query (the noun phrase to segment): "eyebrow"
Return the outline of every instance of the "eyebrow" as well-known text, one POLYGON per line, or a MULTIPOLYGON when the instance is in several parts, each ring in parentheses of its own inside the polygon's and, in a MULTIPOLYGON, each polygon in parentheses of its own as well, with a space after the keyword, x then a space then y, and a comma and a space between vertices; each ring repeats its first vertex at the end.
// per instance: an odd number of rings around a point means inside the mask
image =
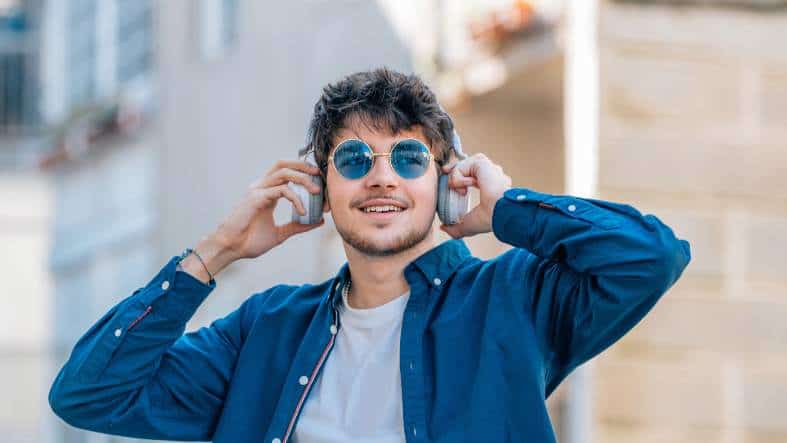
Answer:
MULTIPOLYGON (((431 147, 428 143, 421 141, 421 140, 411 136, 410 137, 406 136, 404 136, 397 138, 388 148, 390 149, 391 146, 397 142, 401 140, 408 139, 415 139, 420 141, 426 145, 431 151, 431 147)), ((355 130, 351 128, 347 128, 357 139, 362 141, 371 147, 374 148, 371 143, 361 137, 355 130)))
MULTIPOLYGON (((391 143, 386 152, 389 152, 391 148, 394 144, 400 140, 405 139, 415 139, 420 141, 426 145, 430 152, 432 152, 433 148, 430 143, 421 140, 414 137, 403 137, 391 143)), ((370 143, 364 139, 351 127, 347 127, 343 127, 350 132, 359 140, 365 143, 374 151, 374 146, 370 143)), ((332 147, 330 154, 332 153, 334 149, 332 147)))
MULTIPOLYGON (((345 128, 347 129, 359 140, 360 140, 368 145, 373 150, 374 150, 374 146, 370 143, 364 139, 352 128, 345 128)), ((390 145, 388 148, 389 148, 390 151, 390 145)), ((392 142, 391 147, 393 144, 392 142)))

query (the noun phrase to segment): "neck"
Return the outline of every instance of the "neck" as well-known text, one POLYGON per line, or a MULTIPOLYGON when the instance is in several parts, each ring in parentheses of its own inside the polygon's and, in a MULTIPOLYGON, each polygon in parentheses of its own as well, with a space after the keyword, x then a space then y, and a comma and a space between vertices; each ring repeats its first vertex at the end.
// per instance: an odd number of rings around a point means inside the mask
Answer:
POLYGON ((365 255, 346 243, 344 245, 352 281, 348 301, 353 308, 364 309, 373 308, 384 304, 400 296, 410 289, 404 275, 404 268, 415 259, 436 246, 435 234, 431 232, 425 239, 413 247, 394 255, 381 257, 365 255))

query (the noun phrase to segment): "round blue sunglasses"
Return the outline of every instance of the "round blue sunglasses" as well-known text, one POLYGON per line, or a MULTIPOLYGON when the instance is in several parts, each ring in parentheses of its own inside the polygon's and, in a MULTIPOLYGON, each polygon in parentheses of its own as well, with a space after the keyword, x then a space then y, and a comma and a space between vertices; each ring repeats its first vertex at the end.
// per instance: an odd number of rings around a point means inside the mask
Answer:
POLYGON ((368 144, 358 139, 348 139, 339 143, 332 154, 328 157, 328 161, 333 163, 336 170, 344 177, 348 179, 359 179, 367 175, 372 168, 377 157, 385 156, 389 158, 389 163, 396 173, 403 178, 408 179, 418 178, 426 172, 434 157, 428 147, 422 141, 407 138, 397 141, 388 153, 375 153, 368 144))

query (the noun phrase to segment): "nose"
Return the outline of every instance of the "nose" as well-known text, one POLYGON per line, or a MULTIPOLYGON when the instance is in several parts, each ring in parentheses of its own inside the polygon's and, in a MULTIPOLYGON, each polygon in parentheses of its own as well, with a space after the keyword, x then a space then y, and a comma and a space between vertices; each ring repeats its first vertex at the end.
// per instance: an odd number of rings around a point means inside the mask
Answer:
POLYGON ((389 156, 377 156, 373 164, 372 168, 366 176, 366 183, 367 187, 373 188, 392 189, 397 187, 399 177, 391 165, 389 156))

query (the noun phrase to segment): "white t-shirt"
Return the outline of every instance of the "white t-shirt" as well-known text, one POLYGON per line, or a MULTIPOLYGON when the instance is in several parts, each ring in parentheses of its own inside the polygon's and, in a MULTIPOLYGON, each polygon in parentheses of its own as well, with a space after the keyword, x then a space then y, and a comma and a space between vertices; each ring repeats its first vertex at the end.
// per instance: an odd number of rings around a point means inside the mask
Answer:
POLYGON ((350 307, 344 294, 339 311, 341 322, 334 347, 319 376, 312 387, 293 434, 293 443, 344 443, 349 441, 368 443, 405 443, 402 413, 400 362, 400 337, 403 314, 410 295, 410 291, 383 305, 369 309, 358 309, 350 307))

